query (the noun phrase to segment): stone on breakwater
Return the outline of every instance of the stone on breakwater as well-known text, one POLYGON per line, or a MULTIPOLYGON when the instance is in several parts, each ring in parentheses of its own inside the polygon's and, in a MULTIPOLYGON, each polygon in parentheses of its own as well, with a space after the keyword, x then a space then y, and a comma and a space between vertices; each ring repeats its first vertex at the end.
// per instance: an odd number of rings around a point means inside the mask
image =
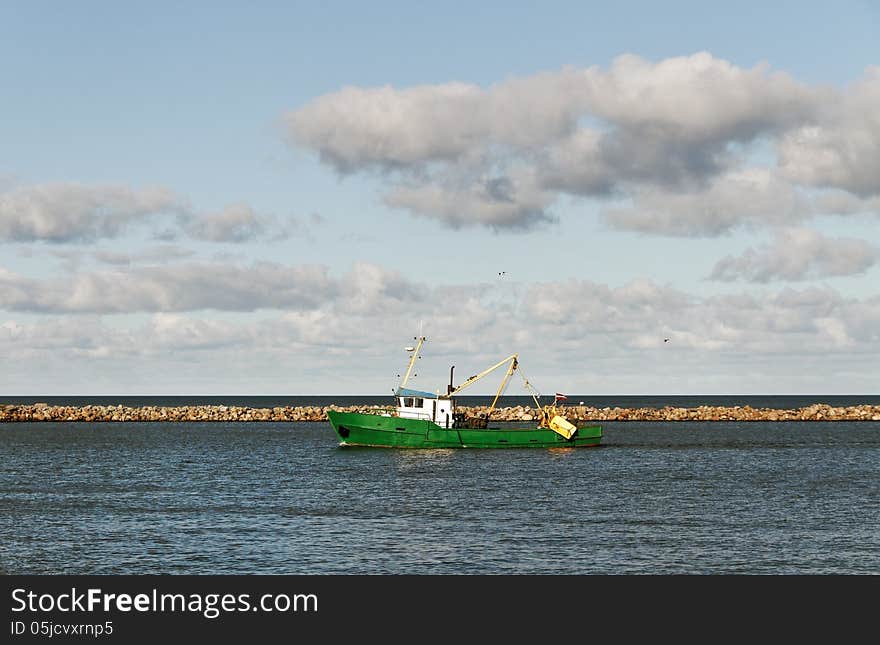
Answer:
MULTIPOLYGON (((93 422, 128 421, 148 422, 157 421, 179 422, 236 421, 313 422, 326 421, 328 410, 351 412, 374 412, 385 407, 376 405, 251 408, 236 406, 191 406, 169 407, 162 406, 128 407, 117 405, 55 406, 40 402, 28 405, 0 405, 0 422, 65 421, 93 422)), ((680 408, 667 406, 663 408, 597 408, 586 406, 565 407, 561 412, 572 421, 848 421, 880 421, 880 406, 862 405, 835 407, 825 404, 814 404, 800 409, 758 409, 747 406, 700 406, 696 408, 680 408)), ((490 417, 494 421, 532 421, 535 417, 534 409, 521 406, 494 409, 490 417)), ((486 416, 489 411, 487 406, 459 407, 470 416, 486 416)))

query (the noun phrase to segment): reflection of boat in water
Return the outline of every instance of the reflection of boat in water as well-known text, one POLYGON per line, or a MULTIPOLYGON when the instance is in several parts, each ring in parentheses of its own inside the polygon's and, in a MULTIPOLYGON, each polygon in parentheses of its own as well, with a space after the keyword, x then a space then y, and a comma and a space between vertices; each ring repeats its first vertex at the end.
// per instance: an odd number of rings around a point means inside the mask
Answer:
POLYGON ((556 401, 551 405, 540 406, 537 393, 523 376, 523 380, 536 404, 536 424, 525 427, 489 427, 489 416, 518 366, 518 354, 513 354, 456 387, 452 383, 452 375, 445 395, 405 388, 422 345, 426 338, 418 337, 416 346, 407 348, 412 354, 407 370, 395 394, 395 406, 366 413, 328 411, 328 418, 342 446, 397 447, 406 448, 446 448, 583 447, 600 445, 603 431, 600 426, 577 427, 566 419, 556 401), (455 396, 495 370, 507 364, 507 372, 488 411, 480 416, 468 415, 466 411, 456 409, 455 396))

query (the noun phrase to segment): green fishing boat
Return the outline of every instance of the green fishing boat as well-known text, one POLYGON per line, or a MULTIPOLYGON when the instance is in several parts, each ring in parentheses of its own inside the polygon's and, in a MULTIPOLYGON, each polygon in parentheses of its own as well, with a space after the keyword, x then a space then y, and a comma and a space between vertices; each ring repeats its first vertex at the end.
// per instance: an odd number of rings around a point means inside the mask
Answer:
POLYGON ((408 367, 400 385, 395 392, 395 405, 366 413, 327 411, 329 421, 337 435, 341 446, 400 448, 536 448, 591 447, 600 445, 602 435, 602 426, 577 427, 566 419, 557 399, 552 405, 540 405, 538 394, 523 376, 523 381, 530 392, 537 408, 535 424, 522 427, 489 427, 489 418, 506 386, 518 368, 518 354, 513 354, 479 374, 473 376, 457 387, 452 384, 452 370, 445 395, 406 388, 407 382, 426 337, 416 337, 417 345, 405 348, 412 353, 408 367), (456 409, 455 396, 495 370, 506 365, 508 370, 487 413, 477 416, 456 409))

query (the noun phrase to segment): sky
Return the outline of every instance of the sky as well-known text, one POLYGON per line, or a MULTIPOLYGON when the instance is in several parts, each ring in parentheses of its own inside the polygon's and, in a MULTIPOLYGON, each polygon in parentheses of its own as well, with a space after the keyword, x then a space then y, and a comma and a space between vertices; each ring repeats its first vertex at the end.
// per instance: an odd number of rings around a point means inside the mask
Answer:
MULTIPOLYGON (((385 394, 397 386, 414 335, 428 336, 411 387, 443 389, 451 364, 462 379, 518 351, 521 371, 541 391, 586 394, 877 394, 880 385, 880 2, 688 2, 252 2, 0 2, 0 393, 6 395, 385 394)), ((474 386, 473 394, 495 392, 501 373, 474 386)), ((514 380, 507 393, 526 393, 514 380)))

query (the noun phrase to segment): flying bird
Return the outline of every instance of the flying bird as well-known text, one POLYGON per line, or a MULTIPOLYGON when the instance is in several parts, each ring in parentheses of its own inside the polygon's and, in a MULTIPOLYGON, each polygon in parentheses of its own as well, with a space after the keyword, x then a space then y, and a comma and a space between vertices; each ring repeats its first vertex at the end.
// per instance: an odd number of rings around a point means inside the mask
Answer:
POLYGON ((669 342, 670 339, 668 338, 664 338, 664 343, 669 342))

